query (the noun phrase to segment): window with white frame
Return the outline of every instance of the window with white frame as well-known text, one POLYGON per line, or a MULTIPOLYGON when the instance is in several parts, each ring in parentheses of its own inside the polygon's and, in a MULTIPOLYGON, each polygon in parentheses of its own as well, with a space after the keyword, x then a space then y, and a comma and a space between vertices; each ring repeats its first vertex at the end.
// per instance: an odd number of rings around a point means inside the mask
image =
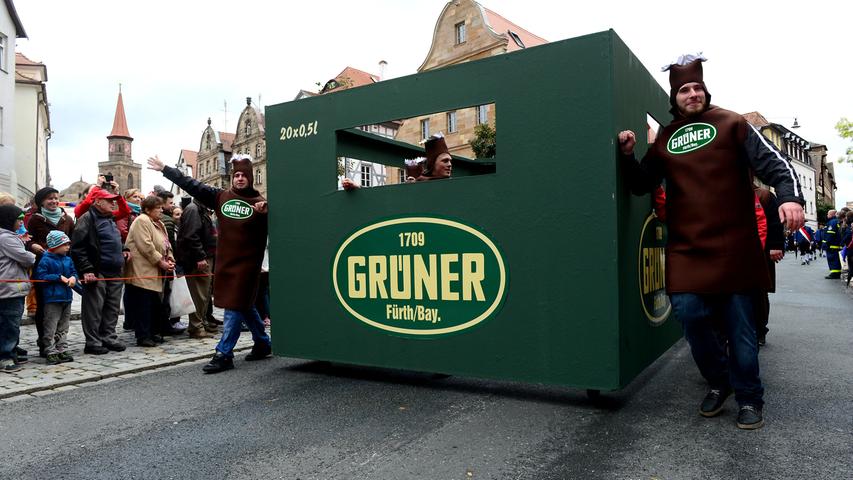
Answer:
POLYGON ((467 38, 466 26, 464 21, 455 25, 456 45, 461 44, 465 42, 467 38))
POLYGON ((453 133, 457 131, 457 118, 456 111, 452 111, 447 113, 447 129, 448 133, 453 133))
POLYGON ((362 163, 360 167, 361 179, 361 187, 370 187, 372 178, 371 174, 372 172, 371 165, 367 163, 362 163))
POLYGON ((426 119, 422 119, 420 123, 421 125, 421 138, 425 140, 429 138, 430 134, 430 129, 429 120, 428 118, 426 119))
POLYGON ((0 70, 4 71, 8 71, 8 60, 7 62, 8 50, 7 46, 8 44, 8 37, 0 32, 0 70))
POLYGON ((481 105, 476 108, 476 122, 479 126, 479 124, 484 124, 488 123, 488 105, 481 105))
POLYGON ((250 120, 246 120, 245 127, 245 135, 248 136, 251 134, 251 124, 250 120))
POLYGON ((255 160, 256 160, 260 157, 261 153, 261 145, 260 143, 256 145, 256 149, 255 160))
POLYGON ((259 185, 263 183, 262 178, 262 174, 260 169, 258 169, 257 171, 256 169, 255 176, 256 176, 255 183, 257 185, 259 185))

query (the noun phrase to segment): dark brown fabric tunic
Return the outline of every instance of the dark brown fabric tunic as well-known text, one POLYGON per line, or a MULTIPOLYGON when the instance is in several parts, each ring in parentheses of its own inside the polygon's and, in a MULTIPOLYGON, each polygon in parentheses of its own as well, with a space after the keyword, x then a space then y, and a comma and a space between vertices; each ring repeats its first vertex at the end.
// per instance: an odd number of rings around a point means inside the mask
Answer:
MULTIPOLYGON (((661 131, 639 166, 632 158, 630 178, 635 193, 646 193, 660 184, 661 179, 666 179, 666 204, 668 235, 666 251, 666 283, 668 293, 727 294, 771 289, 771 282, 757 230, 754 195, 750 171, 766 183, 776 187, 780 201, 802 201, 796 176, 787 160, 777 151, 738 114, 711 105, 704 113, 686 118, 677 118, 661 131), (715 135, 705 145, 683 153, 673 153, 684 149, 684 142, 677 141, 683 132, 678 129, 697 123, 694 128, 709 131, 708 124, 715 129, 715 135)), ((700 137, 698 143, 692 138, 689 143, 701 144, 706 138, 700 137)), ((779 215, 776 211, 767 215, 779 215)))
POLYGON ((256 212, 250 206, 265 199, 256 192, 254 196, 242 196, 230 189, 220 191, 217 196, 215 213, 218 221, 218 239, 215 264, 214 305, 223 308, 238 310, 247 310, 254 306, 262 263, 266 246, 268 231, 268 215, 256 212), (223 214, 223 206, 228 204, 229 200, 237 200, 239 205, 248 204, 250 215, 246 218, 236 219, 223 214))
POLYGON ((165 167, 163 172, 165 176, 215 212, 218 222, 218 236, 215 265, 214 306, 232 310, 247 310, 253 307, 257 292, 260 273, 268 235, 268 215, 256 212, 252 207, 255 203, 266 200, 255 190, 250 188, 238 193, 232 189, 224 190, 206 185, 182 174, 175 168, 165 167))

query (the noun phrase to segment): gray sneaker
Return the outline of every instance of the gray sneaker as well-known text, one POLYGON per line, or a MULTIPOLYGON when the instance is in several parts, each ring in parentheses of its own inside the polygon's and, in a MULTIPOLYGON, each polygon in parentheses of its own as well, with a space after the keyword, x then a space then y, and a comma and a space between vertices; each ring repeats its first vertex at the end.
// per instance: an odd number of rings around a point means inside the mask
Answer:
POLYGON ((13 373, 18 371, 22 369, 22 367, 20 364, 16 363, 11 359, 0 360, 0 371, 7 373, 13 373))

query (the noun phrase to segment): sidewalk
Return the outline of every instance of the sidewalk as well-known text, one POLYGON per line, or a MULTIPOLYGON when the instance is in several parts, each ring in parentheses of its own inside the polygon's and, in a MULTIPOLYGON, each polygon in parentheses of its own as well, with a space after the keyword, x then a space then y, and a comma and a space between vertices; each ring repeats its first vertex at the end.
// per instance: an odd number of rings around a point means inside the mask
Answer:
MULTIPOLYGON (((12 373, 0 373, 0 400, 13 397, 66 388, 83 383, 121 376, 211 357, 222 333, 208 339, 191 339, 185 334, 165 337, 167 341, 154 349, 137 347, 133 331, 124 331, 121 327, 123 320, 122 314, 117 322, 119 339, 127 345, 125 352, 113 352, 103 355, 90 355, 82 353, 85 341, 79 320, 71 321, 68 337, 69 350, 75 361, 56 365, 47 365, 45 359, 38 357, 35 325, 22 325, 20 346, 28 351, 30 359, 20 371, 12 373)), ((243 332, 234 352, 250 349, 253 343, 249 332, 243 332)), ((79 314, 79 297, 75 295, 75 301, 72 305, 72 314, 79 314)), ((214 316, 221 319, 223 315, 222 309, 214 308, 214 316)))

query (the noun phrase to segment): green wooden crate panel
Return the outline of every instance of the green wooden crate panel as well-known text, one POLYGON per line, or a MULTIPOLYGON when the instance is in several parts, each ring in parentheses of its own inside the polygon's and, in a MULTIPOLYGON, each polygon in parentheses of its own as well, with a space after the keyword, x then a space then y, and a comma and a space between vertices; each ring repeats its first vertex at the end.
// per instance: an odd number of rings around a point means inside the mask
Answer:
POLYGON ((279 355, 406 369, 602 389, 620 389, 670 346, 678 335, 671 320, 654 327, 644 316, 638 291, 638 240, 650 206, 648 197, 631 198, 620 181, 614 136, 623 127, 643 133, 647 110, 666 111, 666 96, 612 30, 345 91, 267 107, 266 115, 271 207, 270 247, 274 350, 279 355), (336 189, 336 156, 347 156, 398 167, 422 148, 356 131, 355 127, 494 102, 497 128, 497 157, 487 162, 454 158, 454 179, 343 192, 336 189), (442 318, 434 324, 408 317, 419 308, 442 318), (280 137, 288 129, 312 135, 280 137), (503 265, 503 291, 495 286, 503 265), (400 274, 393 286, 388 271, 400 274), (438 289, 430 298, 427 283, 438 289), (411 329, 437 330, 414 334, 411 329))

